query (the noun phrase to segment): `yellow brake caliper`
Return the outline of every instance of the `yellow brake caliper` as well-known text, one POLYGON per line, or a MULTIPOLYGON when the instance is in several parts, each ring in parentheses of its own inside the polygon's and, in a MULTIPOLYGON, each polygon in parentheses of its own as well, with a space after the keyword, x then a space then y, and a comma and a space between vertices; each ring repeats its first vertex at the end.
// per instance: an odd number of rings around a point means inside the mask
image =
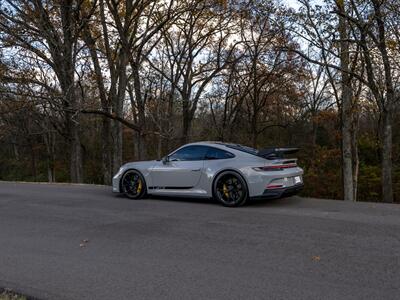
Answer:
POLYGON ((140 193, 142 189, 142 183, 140 179, 139 180, 137 189, 137 193, 140 193))
POLYGON ((229 198, 229 191, 227 186, 225 185, 227 184, 223 184, 223 192, 226 197, 229 198))

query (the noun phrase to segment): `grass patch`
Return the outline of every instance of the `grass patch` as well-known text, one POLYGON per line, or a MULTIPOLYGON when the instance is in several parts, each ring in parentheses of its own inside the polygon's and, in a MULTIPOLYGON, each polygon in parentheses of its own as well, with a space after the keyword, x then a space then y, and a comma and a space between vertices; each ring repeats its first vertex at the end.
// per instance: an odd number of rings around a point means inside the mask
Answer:
POLYGON ((0 300, 26 300, 28 299, 24 296, 19 295, 11 291, 1 291, 0 289, 0 300))

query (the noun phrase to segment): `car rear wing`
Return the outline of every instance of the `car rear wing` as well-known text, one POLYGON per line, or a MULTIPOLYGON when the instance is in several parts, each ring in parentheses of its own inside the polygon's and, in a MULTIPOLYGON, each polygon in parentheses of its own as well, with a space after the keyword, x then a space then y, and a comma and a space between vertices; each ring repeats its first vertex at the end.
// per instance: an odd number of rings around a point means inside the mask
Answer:
POLYGON ((292 154, 298 152, 299 150, 299 148, 268 148, 260 150, 259 150, 257 154, 258 156, 271 160, 276 159, 280 159, 284 158, 284 155, 288 154, 292 154))

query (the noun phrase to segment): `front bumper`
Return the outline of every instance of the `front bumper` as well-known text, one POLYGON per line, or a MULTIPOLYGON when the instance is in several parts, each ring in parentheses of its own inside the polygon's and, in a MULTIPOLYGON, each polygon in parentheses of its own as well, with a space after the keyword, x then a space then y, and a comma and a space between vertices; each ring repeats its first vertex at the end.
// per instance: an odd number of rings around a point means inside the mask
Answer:
POLYGON ((114 193, 118 193, 122 192, 120 190, 120 181, 122 176, 122 172, 121 171, 119 172, 113 177, 112 182, 112 190, 114 193))
POLYGON ((273 189, 265 189, 262 195, 256 196, 251 198, 258 199, 275 199, 292 196, 298 193, 304 188, 304 184, 303 183, 299 184, 298 184, 288 187, 273 189))

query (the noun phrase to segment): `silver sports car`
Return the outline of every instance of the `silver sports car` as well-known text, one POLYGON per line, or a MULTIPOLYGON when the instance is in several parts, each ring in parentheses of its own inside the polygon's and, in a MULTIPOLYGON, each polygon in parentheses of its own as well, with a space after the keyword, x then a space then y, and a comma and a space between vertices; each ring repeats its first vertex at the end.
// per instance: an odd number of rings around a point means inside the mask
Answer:
POLYGON ((295 153, 298 149, 294 148, 270 148, 258 151, 252 148, 242 145, 219 142, 197 142, 182 146, 160 160, 127 163, 123 165, 113 179, 113 192, 122 193, 132 199, 138 199, 150 194, 154 195, 214 198, 226 206, 232 207, 243 205, 249 198, 279 198, 295 194, 303 188, 302 169, 297 166, 297 159, 290 158, 283 158, 285 154, 295 153))

